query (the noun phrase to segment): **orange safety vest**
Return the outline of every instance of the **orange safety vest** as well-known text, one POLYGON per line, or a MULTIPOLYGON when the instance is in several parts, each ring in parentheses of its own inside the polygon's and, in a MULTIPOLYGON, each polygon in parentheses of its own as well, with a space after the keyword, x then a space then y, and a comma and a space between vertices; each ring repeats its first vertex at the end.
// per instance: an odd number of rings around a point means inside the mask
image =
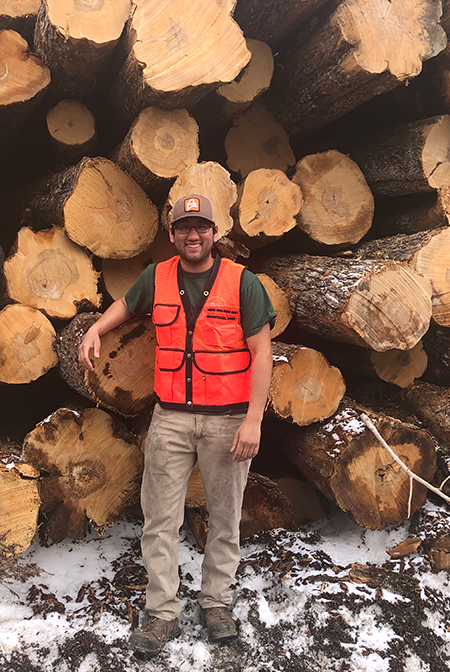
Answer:
POLYGON ((222 413, 247 409, 250 395, 250 377, 251 355, 245 341, 240 318, 240 289, 241 277, 244 267, 217 255, 201 298, 193 312, 185 291, 179 255, 156 265, 155 272, 155 288, 152 319, 156 327, 157 341, 154 391, 164 408, 222 413))

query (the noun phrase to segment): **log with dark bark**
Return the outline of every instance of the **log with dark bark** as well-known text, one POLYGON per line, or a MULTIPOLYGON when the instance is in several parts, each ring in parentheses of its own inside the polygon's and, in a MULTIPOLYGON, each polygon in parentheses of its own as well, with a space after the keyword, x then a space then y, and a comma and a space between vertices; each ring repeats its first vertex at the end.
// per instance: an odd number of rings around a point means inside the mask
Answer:
POLYGON ((230 170, 239 174, 244 179, 250 172, 261 168, 278 169, 284 172, 291 166, 295 165, 295 158, 290 143, 288 135, 282 126, 276 121, 263 100, 259 99, 248 109, 242 114, 235 118, 225 140, 225 148, 227 156, 227 164, 230 170))
MULTIPOLYGON (((295 514, 292 503, 281 491, 276 484, 268 478, 255 473, 249 473, 248 479, 244 495, 240 528, 240 536, 242 540, 266 530, 275 529, 279 527, 292 530, 296 528, 295 514)), ((208 513, 206 505, 206 499, 200 470, 197 463, 191 475, 185 502, 187 518, 197 542, 201 548, 205 548, 208 532, 208 513)))
POLYGON ((87 100, 92 94, 95 88, 99 72, 110 56, 122 33, 130 15, 132 4, 130 0, 95 0, 91 2, 77 2, 77 0, 42 0, 39 6, 34 35, 34 49, 43 62, 51 68, 52 74, 51 91, 55 99, 68 98, 87 100))
POLYGON ((404 392, 404 399, 408 407, 421 421, 426 428, 439 440, 442 450, 450 455, 450 397, 448 388, 439 387, 430 383, 420 382, 404 392))
POLYGON ((74 318, 69 325, 62 330, 56 342, 56 346, 60 359, 62 377, 72 388, 84 396, 109 409, 125 416, 136 416, 147 410, 153 400, 154 366, 156 343, 155 329, 150 318, 133 318, 120 326, 104 335, 101 340, 101 353, 98 359, 93 358, 94 371, 83 369, 78 362, 77 350, 86 332, 100 316, 98 313, 92 314, 82 313, 74 318))
POLYGON ((102 258, 129 258, 135 256, 147 248, 154 238, 158 228, 158 211, 145 193, 128 174, 121 170, 113 163, 105 158, 84 158, 76 165, 41 182, 35 187, 33 195, 29 199, 22 219, 32 226, 41 228, 57 224, 62 227, 71 240, 102 258))
POLYGON ((304 254, 262 258, 254 261, 251 267, 253 271, 266 273, 287 293, 294 319, 301 328, 331 339, 362 345, 381 352, 392 349, 408 350, 414 347, 429 327, 431 315, 431 289, 428 281, 407 265, 392 261, 382 262, 374 260, 358 261, 350 259, 319 257, 304 254))
POLYGON ((383 0, 373 4, 365 0, 343 0, 325 23, 318 23, 314 30, 309 26, 299 28, 279 59, 280 67, 276 70, 270 97, 270 105, 277 118, 292 135, 305 137, 373 97, 391 89, 419 74, 422 68, 422 62, 436 55, 445 48, 447 41, 444 31, 439 24, 441 5, 431 0, 383 0), (404 23, 407 22, 409 39, 405 40, 404 23))
POLYGON ((269 408, 277 416, 302 426, 310 424, 328 417, 335 413, 345 392, 345 383, 341 373, 336 367, 330 366, 324 355, 316 350, 302 346, 273 342, 272 346, 274 366, 269 394, 269 408))
POLYGON ((448 184, 450 173, 450 164, 448 157, 450 146, 450 115, 442 115, 412 122, 386 130, 365 140, 359 138, 356 144, 349 148, 350 154, 362 170, 369 186, 376 197, 393 197, 436 190, 448 184))
POLYGON ((258 274, 258 278, 264 286, 268 294, 276 314, 275 323, 270 332, 271 340, 283 333, 289 324, 292 318, 292 313, 290 309, 288 298, 286 294, 270 277, 265 274, 258 274))
POLYGON ((239 75, 233 82, 221 86, 201 100, 196 107, 193 113, 203 131, 207 128, 209 132, 223 127, 230 122, 232 118, 243 112, 262 94, 269 88, 273 73, 274 63, 270 47, 263 42, 247 38, 246 43, 252 58, 239 75))
POLYGON ((328 152, 306 156, 298 162, 291 181, 300 186, 304 201, 301 209, 296 218, 298 227, 312 239, 325 245, 341 245, 356 243, 365 235, 372 225, 374 210, 374 200, 363 174, 353 160, 338 151, 332 150, 328 152))
POLYGON ((433 328, 428 331, 423 340, 425 350, 428 357, 428 365, 423 377, 426 381, 439 386, 450 387, 450 330, 439 328, 433 328))
POLYGON ((445 228, 419 232, 411 235, 399 234, 389 238, 375 240, 362 244, 355 248, 354 253, 357 260, 375 259, 380 260, 393 260, 407 263, 430 282, 432 290, 432 316, 435 322, 442 326, 450 326, 450 276, 449 272, 450 264, 450 226, 445 228))
POLYGON ((395 235, 400 233, 407 234, 417 233, 419 231, 441 228, 448 225, 450 212, 450 186, 444 185, 437 190, 430 193, 418 194, 389 199, 381 199, 377 202, 373 224, 370 233, 370 238, 380 238, 395 235))
POLYGON ((53 108, 48 111, 46 118, 47 127, 51 138, 53 150, 57 167, 61 168, 76 164, 85 156, 92 156, 96 154, 97 144, 96 122, 93 115, 83 102, 75 100, 62 100, 53 108))
POLYGON ((227 170, 217 163, 210 161, 192 165, 181 172, 171 189, 166 203, 161 211, 161 219, 164 227, 169 230, 170 212, 176 200, 187 195, 198 194, 207 197, 211 202, 214 208, 216 224, 220 237, 226 236, 232 230, 233 220, 230 214, 230 210, 237 197, 237 189, 227 170))
POLYGON ((23 37, 13 30, 2 30, 0 34, 0 80, 2 85, 0 96, 0 142, 4 143, 22 127, 40 103, 50 83, 50 71, 39 58, 29 53, 27 43, 23 37))
POLYGON ((238 0, 234 14, 234 18, 243 30, 246 36, 265 41, 272 46, 279 44, 303 22, 307 20, 312 14, 326 4, 331 5, 330 0, 305 0, 293 2, 289 0, 272 0, 262 3, 258 0, 238 0))
POLYGON ((102 296, 97 292, 97 284, 99 273, 95 270, 90 257, 85 251, 65 236, 63 229, 54 228, 34 233, 30 228, 23 228, 19 231, 14 254, 5 261, 4 270, 7 291, 10 298, 18 302, 41 310, 51 317, 66 319, 74 317, 80 307, 99 308, 102 296))
POLYGON ((18 304, 6 305, 0 313, 0 382, 12 384, 21 384, 36 380, 58 364, 58 357, 53 348, 56 335, 55 331, 51 323, 45 315, 36 309, 18 304))
POLYGON ((38 525, 38 515, 41 501, 39 496, 38 487, 39 472, 24 461, 20 454, 16 450, 12 451, 8 449, 7 442, 2 441, 0 448, 0 552, 1 558, 13 557, 24 551, 29 547, 37 533, 38 525))
POLYGON ((198 137, 198 127, 196 121, 186 110, 180 109, 169 111, 154 107, 149 107, 142 111, 125 138, 113 155, 114 160, 122 169, 127 171, 144 190, 152 197, 167 196, 170 186, 183 169, 197 162, 199 154, 198 137))
POLYGON ((39 4, 39 0, 3 0, 0 4, 0 31, 5 30, 13 30, 23 36, 32 48, 32 43, 33 35, 39 4))
POLYGON ((233 236, 249 248, 253 249, 269 244, 296 226, 296 217, 301 209, 303 201, 301 188, 289 180, 281 170, 263 168, 250 172, 247 176, 238 186, 238 193, 237 200, 231 211, 234 221, 233 236))
MULTIPOLYGON (((436 467, 435 441, 427 431, 387 416, 380 415, 359 407, 349 400, 344 399, 337 413, 328 421, 301 428, 291 424, 279 439, 279 446, 296 466, 332 501, 349 514, 351 518, 361 526, 378 530, 405 521, 408 516, 408 503, 410 492, 410 478, 397 464, 360 419, 361 412, 365 412, 373 421, 381 435, 399 457, 413 472, 429 482, 432 480, 436 467)), ((426 487, 414 482, 412 488, 411 515, 425 503, 427 493, 426 487)))
POLYGON ((251 55, 246 46, 242 32, 230 16, 235 0, 227 0, 218 4, 197 0, 187 4, 182 0, 163 0, 158 3, 140 3, 135 11, 132 22, 132 32, 135 41, 132 50, 120 72, 113 91, 114 106, 123 119, 129 123, 146 107, 154 105, 168 109, 183 107, 190 109, 205 95, 220 83, 227 83, 234 80, 250 59, 251 55))
POLYGON ((85 537, 88 520, 100 533, 110 527, 125 508, 138 500, 140 483, 143 467, 143 455, 136 444, 136 438, 106 412, 96 408, 77 410, 62 408, 40 423, 24 438, 23 451, 25 460, 42 473, 43 477, 40 483, 40 491, 42 502, 41 512, 47 517, 46 533, 55 541, 60 541, 66 537, 81 539, 85 537))

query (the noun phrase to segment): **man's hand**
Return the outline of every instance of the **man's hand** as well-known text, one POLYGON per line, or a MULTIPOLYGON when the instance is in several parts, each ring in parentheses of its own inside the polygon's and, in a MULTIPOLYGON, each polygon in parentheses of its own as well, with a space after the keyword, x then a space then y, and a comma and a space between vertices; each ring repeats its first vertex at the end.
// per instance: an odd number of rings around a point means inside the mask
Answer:
POLYGON ((261 422, 254 422, 246 418, 240 426, 235 435, 231 449, 234 454, 233 457, 233 461, 240 462, 252 459, 258 453, 261 434, 261 422))
POLYGON ((78 349, 78 359, 81 366, 89 370, 93 371, 94 369, 93 365, 90 359, 90 352, 92 348, 94 352, 94 357, 99 358, 100 356, 100 338, 98 334, 98 330, 91 327, 86 334, 78 349))

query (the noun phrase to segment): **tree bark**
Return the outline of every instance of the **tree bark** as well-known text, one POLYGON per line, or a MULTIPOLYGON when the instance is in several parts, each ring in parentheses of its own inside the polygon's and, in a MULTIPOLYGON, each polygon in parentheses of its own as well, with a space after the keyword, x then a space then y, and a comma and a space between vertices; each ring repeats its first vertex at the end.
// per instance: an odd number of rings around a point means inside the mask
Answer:
POLYGON ((370 99, 393 88, 419 74, 422 68, 422 62, 438 54, 446 45, 446 35, 439 24, 441 5, 430 0, 383 0, 375 4, 360 0, 343 0, 325 23, 298 29, 294 37, 279 59, 280 65, 275 74, 270 97, 270 105, 275 115, 292 136, 305 137, 370 99), (407 21, 409 40, 405 40, 404 27, 407 21))
POLYGON ((199 194, 208 198, 213 205, 216 224, 220 237, 226 236, 232 230, 233 220, 230 214, 230 210, 237 197, 237 189, 227 170, 217 163, 210 161, 189 166, 181 172, 171 189, 167 200, 161 212, 161 218, 164 228, 169 229, 170 223, 170 212, 174 204, 178 199, 191 194, 199 194))
POLYGON ((442 326, 450 326, 450 279, 448 271, 450 264, 450 226, 446 228, 420 232, 410 235, 399 234, 390 238, 370 241, 357 247, 354 252, 358 260, 376 259, 381 260, 393 260, 407 263, 430 282, 432 290, 432 316, 435 322, 442 326))
POLYGON ((296 217, 302 207, 303 201, 301 188, 291 182, 281 170, 260 168, 251 172, 238 186, 237 200, 231 210, 234 222, 233 235, 248 248, 253 249, 269 244, 296 226, 296 217))
POLYGON ((374 209, 374 200, 372 194, 360 169, 350 158, 335 150, 307 156, 297 163, 292 181, 300 186, 304 200, 302 207, 296 217, 298 227, 312 239, 322 244, 331 245, 355 244, 368 232, 372 224, 374 209))
POLYGON ((46 120, 48 131, 50 135, 56 164, 59 169, 78 163, 83 157, 95 155, 97 148, 96 122, 94 116, 84 104, 76 100, 62 100, 47 113, 46 120))
POLYGON ((190 109, 205 95, 219 84, 233 81, 251 58, 241 31, 230 15, 234 2, 209 3, 204 0, 195 0, 188 5, 182 0, 163 0, 156 5, 152 3, 139 4, 133 17, 132 24, 135 40, 132 50, 118 76, 113 93, 114 105, 124 121, 130 122, 146 107, 153 105, 167 109, 184 107, 190 109))
POLYGON ((372 260, 359 261, 341 258, 316 257, 305 255, 289 255, 282 257, 261 258, 252 265, 253 271, 266 273, 287 293, 294 318, 299 327, 333 340, 354 343, 380 352, 392 349, 408 350, 415 346, 428 328, 431 315, 431 290, 428 282, 407 265, 396 262, 383 262, 372 260))
POLYGON ((23 37, 13 30, 2 30, 0 34, 0 80, 2 84, 2 94, 0 100, 0 142, 4 143, 12 138, 30 117, 40 103, 50 83, 50 70, 36 56, 30 55, 27 43, 23 37))
POLYGON ((314 349, 296 345, 274 342, 272 345, 274 366, 269 395, 269 408, 276 415, 301 426, 311 424, 319 420, 329 417, 335 413, 345 392, 345 383, 341 373, 336 367, 332 367, 321 353, 314 349))
POLYGON ((101 301, 101 295, 97 293, 97 283, 99 274, 95 271, 91 259, 84 250, 70 241, 61 229, 54 227, 52 229, 34 233, 30 228, 23 228, 19 231, 14 254, 7 259, 4 265, 4 271, 8 296, 15 301, 41 310, 51 317, 66 319, 74 317, 80 308, 99 308, 101 301))
POLYGON ((74 0, 42 0, 39 6, 34 35, 34 49, 43 62, 51 68, 52 74, 51 91, 55 99, 69 98, 86 101, 91 96, 95 88, 100 69, 109 58, 123 31, 131 10, 131 0, 99 0, 78 3, 74 0))
POLYGON ((404 398, 409 409, 416 414, 423 424, 439 441, 442 449, 446 454, 450 454, 450 401, 449 390, 429 383, 420 382, 411 388, 405 391, 404 398))
POLYGON ((239 174, 243 180, 250 172, 261 168, 278 169, 284 172, 291 166, 295 165, 295 158, 290 143, 288 135, 282 126, 278 123, 262 100, 258 100, 242 114, 233 120, 233 125, 225 138, 225 148, 227 156, 227 164, 230 170, 239 174))
POLYGON ((435 191, 429 193, 409 195, 396 198, 378 200, 373 223, 370 234, 370 238, 380 238, 395 235, 400 233, 411 234, 426 230, 437 229, 448 226, 450 210, 450 189, 446 184, 435 191))
MULTIPOLYGON (((386 416, 375 414, 358 406, 349 400, 344 399, 337 413, 328 421, 301 428, 291 425, 283 436, 282 449, 291 460, 322 492, 361 526, 379 530, 405 521, 408 516, 408 502, 410 491, 410 480, 408 475, 397 465, 371 432, 360 419, 360 413, 364 412, 370 417, 385 440, 405 464, 416 474, 431 482, 436 468, 436 454, 434 441, 427 431, 386 416)), ((414 482, 410 514, 418 510, 425 502, 427 493, 426 487, 414 482)))
POLYGON ((81 394, 106 408, 125 416, 136 416, 146 411, 153 400, 154 366, 156 343, 155 330, 150 318, 133 318, 120 326, 104 335, 101 340, 101 353, 99 359, 93 359, 94 371, 89 371, 81 367, 78 361, 77 350, 86 332, 99 317, 99 313, 91 314, 84 313, 77 316, 60 333, 56 345, 60 360, 62 377, 68 385, 81 394))
POLYGON ((263 42, 247 38, 246 43, 251 55, 251 60, 233 82, 221 86, 203 98, 195 107, 194 114, 202 129, 206 129, 210 132, 224 127, 235 117, 243 112, 262 94, 269 88, 273 74, 274 62, 270 47, 263 42))
POLYGON ((360 138, 355 146, 350 149, 350 155, 360 167, 374 195, 380 197, 394 197, 421 192, 433 191, 448 185, 450 173, 450 164, 448 157, 450 146, 450 115, 440 115, 391 128, 367 139, 360 138))
POLYGON ((161 199, 161 195, 165 198, 174 180, 186 167, 197 163, 199 154, 198 137, 198 126, 193 117, 185 110, 180 109, 169 111, 150 106, 142 111, 125 138, 113 155, 118 166, 129 173, 140 186, 153 198, 161 199))
POLYGON ((234 14, 234 18, 241 27, 245 35, 266 42, 272 46, 276 46, 314 13, 325 5, 328 0, 308 0, 299 2, 287 0, 272 0, 262 3, 257 0, 238 0, 234 14))
POLYGON ((4 445, 0 453, 0 552, 3 559, 16 556, 24 551, 29 547, 37 533, 37 524, 40 501, 38 490, 38 481, 39 473, 32 466, 27 464, 19 455, 9 452, 4 445))
POLYGON ((264 286, 268 294, 276 314, 275 323, 270 332, 271 340, 283 333, 289 324, 292 318, 292 313, 289 304, 289 300, 286 294, 270 277, 265 274, 258 274, 258 278, 264 286))
POLYGON ((0 313, 0 382, 12 384, 24 384, 37 379, 58 364, 58 357, 53 348, 56 334, 51 322, 39 311, 33 308, 17 304, 12 304, 6 306, 0 313))
POLYGON ((100 533, 112 525, 123 510, 138 500, 140 483, 143 467, 143 455, 136 444, 136 438, 104 411, 95 408, 79 410, 60 408, 25 437, 23 451, 25 459, 43 474, 40 486, 42 502, 42 511, 47 517, 47 532, 56 543, 67 536, 76 539, 84 539, 88 519, 100 533))
POLYGON ((63 228, 70 239, 79 245, 88 249, 94 254, 102 258, 129 258, 135 256, 147 248, 154 238, 158 227, 158 214, 156 208, 144 192, 129 175, 121 170, 114 163, 104 158, 83 158, 77 165, 47 179, 37 185, 24 213, 23 219, 33 227, 42 228, 57 224, 63 228))

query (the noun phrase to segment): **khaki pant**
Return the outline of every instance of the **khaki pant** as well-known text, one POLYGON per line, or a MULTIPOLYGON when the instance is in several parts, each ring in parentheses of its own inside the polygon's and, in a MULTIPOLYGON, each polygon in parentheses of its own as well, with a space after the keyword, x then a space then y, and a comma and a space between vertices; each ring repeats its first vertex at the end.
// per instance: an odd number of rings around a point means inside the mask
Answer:
POLYGON ((184 503, 189 477, 197 459, 203 479, 209 516, 209 531, 202 568, 202 578, 199 602, 203 608, 230 605, 231 599, 228 589, 233 579, 240 559, 239 532, 243 494, 251 461, 233 462, 230 450, 236 432, 246 415, 208 415, 162 409, 157 403, 145 444, 145 464, 141 496, 145 522, 142 539, 142 552, 149 579, 146 594, 146 608, 151 615, 169 621, 180 614, 180 603, 176 596, 179 584, 178 565, 178 538, 184 515, 184 503))

